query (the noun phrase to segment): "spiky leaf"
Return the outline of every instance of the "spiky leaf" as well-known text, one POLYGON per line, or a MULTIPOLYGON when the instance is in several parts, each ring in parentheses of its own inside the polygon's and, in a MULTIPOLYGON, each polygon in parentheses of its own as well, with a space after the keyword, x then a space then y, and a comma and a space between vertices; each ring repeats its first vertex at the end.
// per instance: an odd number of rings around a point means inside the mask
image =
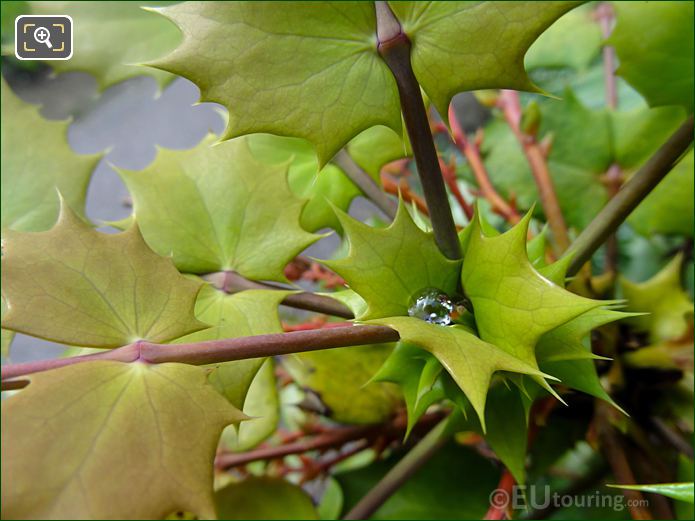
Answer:
POLYGON ((2 479, 2 517, 9 519, 161 519, 175 511, 193 512, 202 518, 214 518, 212 466, 218 438, 224 426, 244 419, 243 415, 219 395, 207 382, 203 369, 180 364, 150 365, 101 361, 79 364, 31 375, 29 387, 2 403, 2 475, 11 479, 2 479))
POLYGON ((206 327, 194 317, 195 302, 201 283, 183 277, 169 259, 158 256, 145 243, 136 225, 120 234, 104 234, 91 229, 64 205, 59 220, 51 230, 44 232, 7 232, 3 240, 2 285, 8 308, 1 325, 5 328, 54 341, 74 345, 107 348, 119 347, 141 339, 157 342, 164 342, 206 327))
POLYGON ((401 201, 395 220, 386 228, 374 228, 355 220, 343 213, 337 213, 350 244, 349 255, 344 259, 322 262, 343 277, 354 291, 367 302, 367 309, 357 317, 362 320, 407 314, 412 297, 425 288, 433 287, 453 295, 456 291, 460 262, 449 260, 440 252, 431 233, 423 232, 415 223, 401 201))
POLYGON ((163 255, 171 255, 177 267, 183 272, 200 273, 233 270, 250 279, 285 281, 283 270, 287 263, 318 237, 303 230, 299 224, 303 203, 289 189, 286 178, 287 166, 262 164, 252 156, 245 138, 212 146, 208 139, 192 150, 182 151, 160 150, 155 162, 143 171, 121 171, 122 176, 133 196, 136 217, 146 241, 156 251, 163 255))
POLYGON ((1 226, 3 230, 7 228, 23 231, 41 231, 50 228, 55 222, 59 212, 59 190, 68 205, 82 216, 84 211, 86 193, 90 177, 100 157, 92 155, 79 155, 71 150, 67 140, 68 122, 45 121, 39 114, 37 107, 25 103, 13 94, 5 80, 1 79, 2 112, 1 147, 1 181, 2 185, 1 226))

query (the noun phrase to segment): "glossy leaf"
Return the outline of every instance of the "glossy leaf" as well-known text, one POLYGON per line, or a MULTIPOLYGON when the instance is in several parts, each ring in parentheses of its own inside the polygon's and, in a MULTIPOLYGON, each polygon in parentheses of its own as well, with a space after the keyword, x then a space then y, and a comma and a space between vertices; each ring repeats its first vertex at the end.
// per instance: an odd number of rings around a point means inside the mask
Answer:
POLYGON ((535 361, 530 364, 507 353, 498 347, 482 340, 461 326, 440 326, 410 317, 391 317, 369 321, 372 323, 386 325, 397 330, 403 341, 417 345, 434 355, 449 373, 467 397, 479 417, 484 430, 484 415, 486 398, 491 378, 496 371, 507 371, 536 376, 541 379, 545 376, 535 366, 535 361))
POLYGON ((67 204, 80 215, 83 215, 88 184, 100 157, 92 155, 79 155, 72 151, 67 140, 68 122, 47 121, 40 116, 37 107, 25 103, 15 96, 3 78, 0 80, 2 101, 1 158, 2 199, 1 210, 1 224, 3 231, 7 228, 23 231, 42 231, 50 228, 57 219, 60 205, 57 190, 61 193, 67 204))
MULTIPOLYGON (((162 13, 173 20, 184 32, 184 42, 172 53, 152 65, 189 78, 200 86, 203 100, 217 101, 229 108, 231 115, 226 137, 262 132, 306 138, 316 146, 320 164, 324 164, 355 135, 374 125, 383 125, 400 133, 401 125, 397 89, 391 73, 376 51, 376 24, 373 3, 324 2, 320 6, 303 1, 290 4, 239 3, 235 4, 187 3, 163 9, 162 13)), ((485 2, 473 5, 460 2, 392 3, 392 8, 412 42, 412 64, 418 80, 441 114, 446 114, 450 98, 459 91, 498 87, 534 89, 523 70, 523 55, 537 36, 562 14, 577 4, 572 2, 521 3, 485 2), (443 37, 448 42, 446 47, 437 44, 443 37)))
POLYGON ((348 239, 350 248, 347 258, 322 262, 345 279, 350 287, 366 301, 368 309, 356 317, 362 320, 407 314, 411 298, 425 288, 434 287, 450 295, 456 292, 460 262, 449 260, 440 252, 431 233, 423 232, 413 221, 402 201, 395 219, 388 228, 374 228, 355 220, 340 211, 338 216, 348 239))
POLYGON ((693 90, 695 35, 692 21, 694 16, 693 3, 672 1, 659 3, 647 2, 614 2, 616 13, 616 26, 608 42, 615 47, 620 64, 617 73, 643 95, 652 106, 681 104, 691 113, 693 109, 693 90))
POLYGON ((413 155, 405 133, 403 138, 389 128, 382 126, 375 126, 362 132, 348 143, 347 149, 354 161, 379 182, 379 174, 382 166, 392 161, 413 155))
POLYGON ((215 500, 220 519, 239 520, 279 520, 302 519, 319 519, 310 497, 300 487, 283 479, 264 477, 249 477, 240 482, 228 485, 215 493, 215 500))
POLYGON ((536 367, 535 346, 542 335, 578 316, 605 303, 577 296, 556 285, 541 275, 531 266, 526 253, 526 237, 530 216, 530 212, 521 222, 504 234, 494 237, 485 236, 482 230, 479 216, 474 218, 461 276, 462 284, 474 307, 476 324, 481 339, 492 344, 532 367, 536 367))
POLYGON ((3 239, 2 288, 9 308, 1 323, 5 328, 61 343, 90 347, 112 348, 122 346, 141 339, 156 342, 164 342, 206 327, 194 317, 195 299, 202 283, 187 279, 176 270, 170 259, 161 257, 148 248, 136 225, 121 234, 105 234, 95 231, 83 222, 64 205, 58 222, 50 231, 33 233, 9 231, 3 239))
POLYGON ((190 511, 205 519, 214 517, 212 466, 219 435, 225 425, 242 420, 244 416, 226 401, 207 383, 202 369, 180 364, 149 364, 100 361, 73 365, 28 376, 31 382, 28 388, 2 402, 2 475, 11 479, 2 479, 2 517, 8 519, 97 519, 116 518, 161 519, 173 511, 190 511))
POLYGON ((114 2, 46 1, 40 2, 28 2, 31 15, 68 15, 72 17, 74 26, 73 41, 73 55, 71 59, 62 61, 52 61, 51 65, 57 72, 84 71, 93 75, 102 88, 135 76, 146 75, 152 76, 162 85, 172 80, 174 76, 166 72, 141 66, 143 62, 159 57, 174 49, 181 40, 180 32, 156 14, 143 9, 141 5, 153 6, 166 4, 170 2, 114 2))
POLYGON ((145 239, 153 249, 163 255, 171 255, 176 266, 183 272, 200 273, 233 270, 250 279, 285 281, 283 269, 290 260, 319 237, 302 230, 299 223, 304 202, 291 193, 286 180, 287 165, 270 165, 259 162, 251 155, 245 138, 213 146, 208 139, 192 150, 182 151, 160 150, 154 163, 142 171, 120 171, 133 197, 136 217, 145 239))
POLYGON ((621 277, 621 285, 624 297, 628 300, 628 310, 646 314, 632 318, 630 322, 640 331, 647 332, 651 341, 656 342, 673 339, 681 336, 687 331, 688 325, 687 315, 693 313, 693 303, 681 285, 680 271, 683 260, 682 253, 674 257, 662 270, 647 281, 638 284, 621 277))

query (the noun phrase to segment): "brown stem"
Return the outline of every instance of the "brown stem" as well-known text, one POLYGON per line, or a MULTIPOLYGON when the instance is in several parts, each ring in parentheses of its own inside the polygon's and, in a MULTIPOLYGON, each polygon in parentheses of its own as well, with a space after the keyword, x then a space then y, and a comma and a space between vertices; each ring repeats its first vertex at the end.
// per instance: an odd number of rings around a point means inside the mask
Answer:
POLYGON ((467 159, 479 187, 483 196, 491 205, 493 210, 504 218, 511 224, 515 224, 519 222, 521 218, 514 208, 511 207, 498 193, 492 184, 486 168, 480 156, 479 146, 475 143, 469 142, 458 121, 452 104, 449 109, 449 120, 455 145, 467 159))
MULTIPOLYGON (((287 296, 281 303, 289 307, 322 313, 343 318, 351 319, 355 316, 350 309, 340 302, 329 297, 308 292, 299 292, 287 296)), ((292 291, 293 288, 285 287, 270 283, 265 283, 253 281, 247 279, 235 272, 219 272, 204 277, 217 287, 225 292, 232 293, 252 289, 262 289, 266 290, 270 289, 292 291)))
POLYGON ((457 184, 455 158, 452 158, 452 163, 446 164, 440 157, 439 161, 442 174, 449 189, 469 221, 473 217, 474 213, 473 206, 466 201, 457 184))
MULTIPOLYGON (((403 415, 398 415, 387 423, 383 424, 343 427, 319 434, 310 439, 273 447, 265 447, 242 453, 224 453, 217 456, 215 463, 216 467, 223 470, 242 465, 255 461, 279 459, 289 455, 300 454, 311 451, 318 451, 341 446, 349 442, 362 439, 373 440, 379 436, 400 437, 405 431, 408 419, 403 415)), ((429 428, 443 417, 443 412, 434 412, 423 415, 415 428, 422 429, 429 428)))
POLYGON ((159 363, 174 362, 201 365, 247 359, 282 355, 300 352, 370 344, 394 342, 399 340, 399 334, 389 327, 372 325, 358 326, 349 325, 342 327, 242 337, 181 344, 158 344, 142 341, 101 353, 51 360, 5 365, 1 369, 3 389, 7 379, 74 364, 100 360, 112 360, 124 362, 142 361, 148 363, 159 363))
POLYGON ((410 59, 411 43, 385 1, 375 1, 377 25, 378 52, 391 71, 397 84, 402 112, 430 215, 435 240, 439 248, 446 257, 457 260, 461 258, 461 249, 444 182, 439 166, 438 158, 420 88, 413 71, 410 59))
POLYGON ((568 248, 570 243, 567 228, 548 167, 543 149, 534 136, 524 133, 521 129, 521 108, 517 91, 503 90, 499 98, 499 104, 503 111, 506 121, 515 135, 525 154, 538 189, 541 203, 556 244, 559 250, 563 252, 568 248))
POLYGON ((425 201, 412 191, 406 179, 402 178, 397 183, 386 175, 382 174, 381 178, 384 189, 387 193, 402 197, 403 201, 414 204, 423 215, 429 216, 429 212, 425 201))

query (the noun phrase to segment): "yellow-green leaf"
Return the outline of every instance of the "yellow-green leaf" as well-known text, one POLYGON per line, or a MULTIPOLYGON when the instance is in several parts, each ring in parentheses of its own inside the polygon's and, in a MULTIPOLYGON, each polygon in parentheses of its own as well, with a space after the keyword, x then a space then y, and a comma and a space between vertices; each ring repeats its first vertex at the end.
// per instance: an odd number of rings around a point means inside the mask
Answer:
POLYGON ((216 392, 207 382, 203 369, 180 364, 147 365, 142 363, 126 364, 109 360, 79 364, 31 375, 29 387, 2 402, 2 519, 161 519, 174 511, 187 511, 208 519, 216 517, 213 499, 213 461, 219 436, 224 426, 244 419, 243 415, 216 392))
POLYGON ((40 116, 37 107, 24 103, 14 95, 4 79, 0 79, 2 103, 1 146, 1 227, 24 231, 41 231, 49 228, 56 222, 60 206, 58 192, 59 190, 67 204, 80 215, 84 214, 85 198, 91 175, 99 160, 99 156, 77 154, 71 150, 67 140, 68 122, 47 121, 40 116))
POLYGON ((363 320, 407 314, 411 299, 422 290, 429 287, 437 288, 450 295, 456 293, 460 262, 448 259, 440 252, 431 233, 423 232, 416 224, 401 201, 395 220, 386 228, 374 228, 353 219, 342 212, 337 212, 349 242, 349 254, 343 260, 321 261, 345 279, 349 285, 367 304, 367 309, 356 318, 363 320))
POLYGON ((304 203, 291 192, 287 184, 287 165, 270 165, 257 161, 250 151, 245 137, 211 147, 209 138, 193 149, 184 151, 161 150, 154 163, 142 171, 124 171, 120 172, 133 197, 136 218, 146 241, 155 251, 163 255, 171 255, 176 266, 183 272, 198 273, 233 270, 250 279, 286 281, 283 270, 287 263, 317 238, 300 227, 300 217, 304 203))
POLYGON ((58 222, 51 230, 44 232, 22 232, 8 231, 3 239, 2 287, 8 308, 1 324, 5 328, 61 343, 90 347, 114 348, 140 340, 164 342, 206 327, 194 315, 194 305, 201 283, 187 279, 177 271, 170 259, 161 257, 148 248, 135 224, 125 232, 117 234, 104 234, 92 229, 64 205, 58 222))

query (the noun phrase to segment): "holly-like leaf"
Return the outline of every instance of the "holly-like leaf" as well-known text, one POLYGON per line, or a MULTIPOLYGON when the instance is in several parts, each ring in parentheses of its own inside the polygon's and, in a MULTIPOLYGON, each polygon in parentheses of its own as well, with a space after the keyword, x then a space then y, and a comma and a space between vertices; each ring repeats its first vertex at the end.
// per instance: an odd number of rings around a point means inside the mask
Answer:
POLYGON ((507 371, 532 375, 542 379, 545 375, 535 367, 535 360, 530 364, 507 353, 498 347, 482 340, 462 326, 442 326, 433 324, 411 317, 389 317, 370 321, 377 324, 386 325, 395 329, 399 332, 402 341, 414 344, 433 354, 450 374, 469 400, 485 429, 484 415, 486 398, 491 378, 496 371, 507 371))
POLYGON ((494 345, 532 367, 536 367, 535 346, 543 334, 590 310, 607 303, 577 296, 554 284, 535 270, 529 262, 526 251, 526 240, 528 225, 531 216, 530 211, 522 221, 504 234, 494 237, 486 236, 482 231, 479 212, 473 219, 461 277, 464 290, 473 305, 476 324, 481 339, 494 345))
MULTIPOLYGON (((306 2, 285 4, 241 3, 198 3, 188 2, 159 11, 176 23, 184 34, 184 41, 175 51, 151 64, 188 78, 199 85, 204 100, 220 102, 230 109, 230 119, 225 138, 260 132, 306 138, 316 146, 320 164, 324 164, 355 135, 374 125, 384 125, 401 134, 401 122, 396 84, 388 68, 377 53, 375 12, 373 3, 324 2, 319 5, 306 2)), ((574 2, 515 3, 487 2, 472 4, 461 2, 394 2, 391 6, 412 43, 412 60, 414 71, 424 90, 441 114, 446 114, 449 101, 456 92, 485 88, 534 89, 523 70, 523 55, 537 36, 562 14, 575 6, 574 2)))
POLYGON ((1 141, 1 181, 2 185, 1 222, 2 229, 10 228, 22 231, 41 231, 50 228, 56 221, 60 205, 57 190, 61 193, 67 204, 82 216, 84 211, 86 193, 91 175, 99 160, 99 156, 77 154, 70 149, 67 139, 68 122, 45 121, 39 114, 37 107, 24 103, 14 95, 4 79, 0 79, 2 100, 1 141), (31 143, 41 143, 40 147, 31 143))
POLYGON ((412 155, 411 147, 406 135, 402 138, 391 129, 383 126, 376 126, 366 130, 351 140, 347 147, 348 152, 358 165, 375 178, 378 183, 379 175, 382 166, 392 161, 412 155))
POLYGON ((307 388, 318 397, 327 409, 327 415, 335 421, 352 424, 363 424, 383 422, 393 415, 400 402, 399 394, 393 385, 386 383, 368 383, 370 379, 387 358, 392 350, 392 344, 377 344, 308 352, 294 355, 283 358, 283 364, 289 371, 292 376, 302 387, 307 388))
POLYGON ((412 297, 427 287, 437 288, 450 295, 456 293, 460 262, 448 259, 440 252, 431 233, 423 232, 416 224, 401 201, 395 220, 386 228, 373 228, 338 211, 338 216, 349 242, 349 252, 347 258, 322 262, 345 279, 350 287, 366 301, 367 309, 356 318, 363 320, 407 314, 412 297))
POLYGON ((299 223, 304 202, 292 193, 287 184, 287 165, 269 165, 257 161, 250 152, 246 138, 212 146, 209 139, 193 149, 184 151, 160 150, 154 163, 142 171, 120 171, 133 197, 136 218, 147 243, 158 253, 171 256, 180 271, 192 273, 204 273, 233 270, 250 279, 286 281, 283 270, 287 263, 319 237, 303 230, 299 223))
POLYGON ((2 479, 2 519, 162 519, 173 511, 191 511, 201 518, 214 518, 212 470, 216 446, 223 427, 245 417, 208 385, 203 369, 181 364, 150 365, 139 363, 128 364, 99 360, 30 375, 28 388, 2 402, 2 475, 9 479, 2 479))
MULTIPOLYGON (((57 72, 84 71, 94 75, 101 89, 134 76, 151 75, 162 85, 172 80, 174 76, 166 72, 138 65, 159 57, 174 49, 181 40, 180 32, 156 14, 143 9, 139 2, 101 2, 97 3, 74 1, 58 2, 54 1, 28 2, 30 12, 24 14, 43 15, 70 15, 73 20, 73 57, 69 60, 49 62, 57 72)), ((169 2, 143 2, 148 6, 164 5, 169 2)))
POLYGON ((148 248, 136 225, 120 234, 104 234, 92 229, 78 218, 70 209, 63 205, 57 224, 47 232, 22 232, 8 231, 3 239, 2 287, 8 308, 1 326, 15 331, 70 345, 107 348, 119 347, 141 339, 156 342, 164 342, 206 327, 194 315, 194 305, 201 283, 187 279, 177 271, 170 259, 161 257, 148 248))
MULTIPOLYGON (((211 327, 176 339, 174 343, 188 343, 273 333, 281 333, 282 329, 277 310, 279 304, 291 292, 275 290, 249 290, 229 295, 215 289, 207 284, 201 290, 195 305, 195 315, 197 319, 211 327)), ((250 385, 266 358, 250 359, 214 364, 209 377, 213 385, 235 406, 240 409, 244 406, 246 395, 250 385)))
POLYGON ((237 520, 261 520, 320 519, 310 497, 298 486, 283 479, 264 477, 249 477, 238 483, 230 484, 216 492, 215 499, 220 519, 237 520))
POLYGON ((523 60, 527 50, 536 39, 563 14, 580 3, 557 1, 539 3, 533 2, 503 2, 487 1, 474 4, 459 2, 391 2, 390 4, 404 31, 412 40, 411 60, 414 72, 423 89, 440 114, 447 115, 450 100, 457 92, 495 88, 506 88, 518 90, 536 90, 525 72, 523 60), (443 47, 441 41, 447 41, 443 47))
POLYGON ((628 300, 628 310, 646 314, 631 318, 630 322, 640 331, 649 333, 650 340, 655 343, 680 337, 688 331, 688 315, 693 313, 693 303, 686 292, 682 289, 680 273, 683 258, 682 254, 677 254, 658 274, 644 282, 638 284, 621 277, 621 285, 624 297, 628 300))
POLYGON ((343 230, 331 206, 347 211, 353 199, 362 193, 336 165, 329 164, 320 170, 314 149, 309 142, 296 138, 288 138, 266 134, 253 134, 247 138, 250 149, 258 160, 272 164, 289 164, 288 175, 289 186, 296 195, 308 200, 301 214, 301 224, 304 229, 313 232, 325 227, 339 231, 343 230))
POLYGON ((372 382, 391 382, 397 384, 400 388, 406 404, 407 412, 407 425, 405 436, 407 438, 412 428, 431 405, 445 398, 446 394, 444 386, 440 378, 443 368, 435 356, 416 346, 401 341, 396 346, 393 351, 373 377, 372 382))
POLYGON ((676 2, 631 2, 627 3, 615 2, 616 26, 607 43, 615 47, 620 64, 616 72, 645 97, 651 106, 681 104, 691 113, 693 109, 694 48, 693 6, 691 2, 676 2))

